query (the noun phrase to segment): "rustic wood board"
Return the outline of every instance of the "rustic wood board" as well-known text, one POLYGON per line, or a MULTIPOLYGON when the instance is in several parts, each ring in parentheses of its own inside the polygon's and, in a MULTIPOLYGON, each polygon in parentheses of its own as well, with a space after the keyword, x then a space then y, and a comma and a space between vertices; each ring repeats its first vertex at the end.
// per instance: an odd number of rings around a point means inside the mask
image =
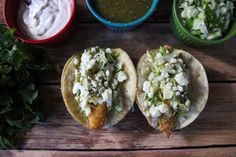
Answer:
POLYGON ((234 145, 236 140, 236 100, 235 96, 236 88, 236 83, 211 83, 210 88, 211 94, 207 105, 204 111, 196 121, 186 128, 180 131, 174 131, 172 136, 168 139, 164 138, 160 132, 153 129, 149 126, 143 116, 135 106, 135 111, 131 111, 125 119, 117 125, 109 129, 97 131, 89 131, 80 126, 77 122, 73 120, 66 110, 60 94, 60 90, 58 85, 47 86, 42 86, 40 92, 43 105, 48 116, 47 122, 38 124, 24 137, 25 141, 19 140, 19 148, 24 149, 61 149, 65 150, 72 149, 78 150, 95 149, 127 149, 131 150, 138 149, 149 149, 172 148, 195 147, 219 145, 217 146, 226 145, 234 145), (226 93, 224 89, 228 89, 226 93))
MULTIPOLYGON (((175 39, 168 24, 170 13, 172 0, 161 0, 155 12, 142 26, 135 30, 123 33, 114 33, 99 24, 86 7, 85 0, 78 0, 78 29, 74 36, 66 43, 53 48, 47 48, 43 54, 54 66, 55 70, 40 76, 40 101, 47 118, 46 122, 36 124, 35 127, 24 136, 16 139, 18 149, 23 151, 10 150, 10 151, 0 150, 0 157, 8 157, 15 156, 19 157, 44 156, 52 157, 57 156, 126 156, 160 156, 181 157, 187 156, 191 157, 200 156, 232 157, 236 156, 236 69, 236 40, 235 38, 223 44, 210 47, 193 47, 185 45, 175 39), (170 44, 178 48, 186 49, 202 62, 207 72, 210 85, 210 93, 209 100, 206 107, 197 120, 185 129, 173 132, 173 135, 168 139, 164 138, 160 132, 153 129, 147 124, 146 120, 135 105, 133 111, 130 111, 124 120, 117 125, 106 130, 94 131, 89 131, 81 127, 67 112, 61 97, 60 88, 60 77, 62 69, 67 59, 74 53, 79 52, 88 47, 98 45, 108 47, 120 47, 128 52, 135 64, 143 53, 148 49, 156 48, 164 44, 170 44)), ((0 10, 2 7, 2 2, 0 2, 0 10)), ((2 22, 2 13, 0 19, 2 22)))
POLYGON ((136 64, 141 55, 145 53, 147 49, 157 48, 161 45, 166 44, 170 44, 177 48, 180 48, 188 51, 201 61, 205 67, 208 75, 209 81, 232 81, 236 80, 236 45, 235 43, 236 39, 231 40, 223 44, 206 48, 202 47, 193 47, 187 46, 176 40, 172 33, 170 28, 168 24, 152 23, 146 23, 142 25, 143 26, 133 31, 121 33, 112 32, 101 25, 102 24, 94 23, 92 24, 79 24, 78 29, 74 36, 64 45, 48 49, 45 55, 55 66, 56 72, 41 79, 43 83, 53 83, 59 84, 61 71, 66 61, 73 53, 80 52, 84 49, 93 46, 98 45, 106 47, 110 47, 114 48, 118 47, 123 49, 128 52, 130 56, 134 62, 136 64))
POLYGON ((143 150, 133 151, 50 151, 36 150, 27 151, 29 150, 19 151, 13 150, 6 153, 5 151, 0 151, 0 156, 16 157, 33 157, 37 156, 42 157, 121 157, 119 156, 126 157, 134 157, 138 156, 145 157, 161 157, 165 156, 170 157, 204 157, 208 156, 219 157, 235 157, 236 155, 236 149, 230 147, 228 148, 216 148, 198 149, 178 150, 153 150, 147 151, 143 150))

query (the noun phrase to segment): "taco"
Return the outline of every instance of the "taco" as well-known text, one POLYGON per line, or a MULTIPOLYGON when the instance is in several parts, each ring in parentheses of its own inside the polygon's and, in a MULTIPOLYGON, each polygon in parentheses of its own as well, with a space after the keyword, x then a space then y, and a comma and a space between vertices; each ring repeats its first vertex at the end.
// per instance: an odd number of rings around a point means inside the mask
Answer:
POLYGON ((141 57, 137 67, 137 80, 138 78, 137 88, 136 101, 141 111, 146 118, 148 122, 153 128, 161 130, 167 138, 171 135, 171 131, 177 129, 182 129, 194 121, 199 115, 205 106, 208 98, 208 82, 206 73, 204 67, 199 61, 186 51, 175 49, 168 45, 149 51, 141 57))
POLYGON ((120 49, 101 48, 97 46, 84 50, 84 52, 73 56, 68 60, 63 69, 61 80, 61 90, 64 102, 69 112, 75 120, 87 128, 95 130, 114 125, 124 118, 133 105, 135 99, 137 78, 134 65, 126 52, 120 49))

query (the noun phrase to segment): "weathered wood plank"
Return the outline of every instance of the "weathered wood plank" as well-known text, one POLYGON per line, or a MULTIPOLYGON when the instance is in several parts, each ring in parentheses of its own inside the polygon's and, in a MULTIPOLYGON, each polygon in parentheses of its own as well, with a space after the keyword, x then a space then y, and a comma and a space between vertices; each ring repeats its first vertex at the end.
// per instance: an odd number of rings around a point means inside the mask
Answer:
POLYGON ((86 149, 150 149, 186 147, 193 146, 193 147, 206 146, 236 144, 236 99, 235 95, 236 91, 236 83, 224 84, 218 83, 216 84, 210 84, 210 97, 207 105, 203 112, 196 121, 186 128, 178 131, 174 131, 172 136, 168 139, 164 138, 160 132, 153 129, 148 125, 143 115, 138 110, 129 113, 125 119, 117 125, 106 130, 94 131, 89 131, 83 128, 74 120, 71 117, 68 113, 61 98, 60 91, 58 86, 46 86, 41 88, 42 97, 41 102, 45 102, 44 107, 48 116, 48 122, 38 124, 26 135, 23 145, 18 138, 18 143, 21 144, 18 148, 27 149, 79 149, 77 150, 86 149))
POLYGON ((191 53, 204 64, 210 81, 229 81, 236 80, 236 52, 236 38, 233 39, 225 43, 210 47, 193 47, 187 46, 181 43, 175 39, 168 24, 145 24, 138 29, 129 32, 121 33, 112 32, 108 30, 99 24, 79 24, 77 32, 68 43, 48 50, 45 55, 52 63, 55 67, 56 71, 50 75, 42 78, 43 83, 57 83, 58 85, 62 69, 66 61, 73 53, 81 51, 86 48, 96 45, 107 47, 112 47, 114 48, 119 47, 127 51, 135 64, 142 54, 148 49, 157 48, 161 45, 166 44, 170 44, 180 49, 185 49, 191 53))
POLYGON ((215 148, 197 149, 177 150, 157 150, 129 151, 78 151, 36 151, 32 150, 28 151, 26 150, 22 151, 12 150, 13 151, 8 151, 0 150, 0 156, 5 157, 32 157, 36 156, 45 157, 98 157, 121 157, 119 156, 128 157, 139 157, 137 156, 144 157, 161 157, 165 156, 170 157, 200 157, 198 156, 210 157, 214 156, 215 157, 235 157, 236 155, 236 148, 234 147, 231 147, 227 148, 215 148))

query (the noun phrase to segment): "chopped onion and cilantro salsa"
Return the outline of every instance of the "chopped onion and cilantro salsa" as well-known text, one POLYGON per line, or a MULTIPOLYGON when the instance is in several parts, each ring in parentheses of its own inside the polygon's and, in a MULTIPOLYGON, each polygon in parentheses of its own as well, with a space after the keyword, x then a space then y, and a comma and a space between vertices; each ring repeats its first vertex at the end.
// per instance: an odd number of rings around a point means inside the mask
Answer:
POLYGON ((92 47, 88 49, 84 50, 82 56, 74 59, 74 63, 77 68, 75 70, 75 80, 73 88, 73 94, 75 95, 75 99, 78 103, 81 110, 87 118, 91 113, 91 107, 94 105, 98 105, 104 103, 107 105, 108 111, 114 110, 119 112, 123 110, 122 104, 119 99, 121 96, 119 95, 120 91, 120 85, 129 77, 123 69, 123 65, 118 62, 118 56, 119 54, 115 51, 109 48, 92 47))
POLYGON ((212 40, 221 38, 229 30, 230 24, 233 18, 234 10, 234 1, 232 0, 183 0, 179 2, 179 7, 183 24, 192 34, 202 39, 207 40, 212 40))
MULTIPOLYGON (((145 80, 143 84, 144 100, 145 98, 144 104, 146 109, 146 113, 148 117, 157 118, 163 115, 170 117, 184 118, 184 117, 189 109, 191 102, 189 98, 189 87, 190 81, 189 70, 183 60, 181 54, 175 53, 168 49, 164 47, 160 47, 159 51, 149 53, 148 51, 146 61, 150 66, 146 69, 144 76, 145 80)), ((178 49, 173 51, 179 51, 178 49)))

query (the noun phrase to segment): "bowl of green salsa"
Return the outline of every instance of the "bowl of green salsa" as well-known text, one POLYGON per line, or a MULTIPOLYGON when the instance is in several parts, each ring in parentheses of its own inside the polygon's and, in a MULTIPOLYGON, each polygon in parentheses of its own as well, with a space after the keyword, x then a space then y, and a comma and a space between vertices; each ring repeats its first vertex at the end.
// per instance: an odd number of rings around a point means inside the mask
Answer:
POLYGON ((158 3, 158 0, 86 0, 87 5, 93 15, 103 24, 114 31, 126 31, 132 29, 136 27, 142 23, 152 14, 156 7, 158 3))

